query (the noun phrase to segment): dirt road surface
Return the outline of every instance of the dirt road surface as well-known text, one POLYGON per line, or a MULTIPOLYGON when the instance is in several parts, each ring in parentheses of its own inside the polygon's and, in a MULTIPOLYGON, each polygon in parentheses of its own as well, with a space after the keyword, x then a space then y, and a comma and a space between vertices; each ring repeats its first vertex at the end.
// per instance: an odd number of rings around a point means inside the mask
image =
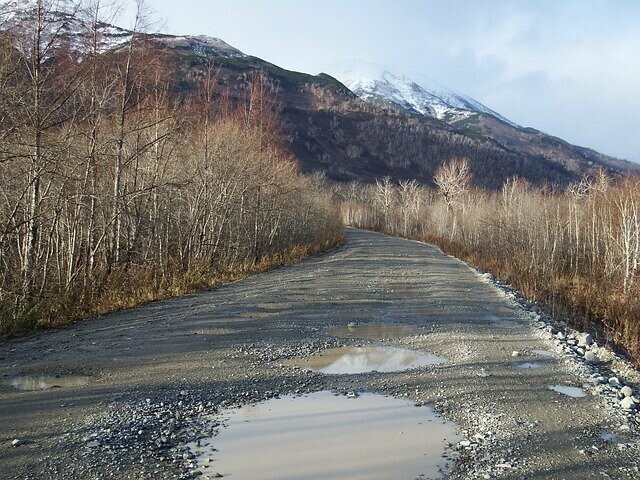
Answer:
MULTIPOLYGON (((240 405, 284 394, 328 390, 384 393, 431 405, 446 418, 457 423, 463 443, 450 446, 456 460, 450 478, 560 479, 639 478, 640 454, 636 412, 620 407, 621 387, 626 383, 638 395, 633 373, 610 382, 616 361, 587 366, 575 341, 518 304, 510 295, 474 270, 432 246, 364 231, 348 230, 348 243, 330 253, 208 292, 160 302, 79 323, 72 327, 0 344, 0 477, 7 478, 173 478, 212 474, 199 466, 185 445, 203 434, 206 417, 222 406, 240 405), (286 360, 336 347, 371 344, 411 348, 445 357, 447 362, 406 372, 325 375, 289 366, 286 360), (326 329, 350 324, 402 324, 417 334, 387 340, 331 337, 326 329), (18 390, 11 384, 18 376, 84 376, 85 385, 30 391, 18 390), (554 385, 581 387, 586 396, 574 398, 548 388, 554 385)), ((592 350, 606 361, 605 351, 594 346, 592 350)))

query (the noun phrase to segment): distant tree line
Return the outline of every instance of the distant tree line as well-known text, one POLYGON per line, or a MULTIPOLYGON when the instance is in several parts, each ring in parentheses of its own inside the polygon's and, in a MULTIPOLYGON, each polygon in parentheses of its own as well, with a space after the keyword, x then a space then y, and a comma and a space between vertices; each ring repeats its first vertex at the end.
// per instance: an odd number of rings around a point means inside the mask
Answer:
POLYGON ((336 244, 342 237, 341 221, 328 195, 322 192, 313 180, 300 174, 293 158, 278 141, 278 102, 268 78, 256 72, 239 101, 229 104, 217 87, 215 65, 201 70, 195 94, 186 98, 175 93, 177 76, 166 53, 150 47, 141 34, 145 20, 141 1, 132 33, 117 48, 107 50, 103 19, 108 13, 99 0, 72 2, 36 0, 16 16, 7 6, 0 13, 0 233, 0 331, 14 333, 70 321, 77 318, 215 284, 221 280, 336 244), (73 34, 62 24, 73 20, 73 34))

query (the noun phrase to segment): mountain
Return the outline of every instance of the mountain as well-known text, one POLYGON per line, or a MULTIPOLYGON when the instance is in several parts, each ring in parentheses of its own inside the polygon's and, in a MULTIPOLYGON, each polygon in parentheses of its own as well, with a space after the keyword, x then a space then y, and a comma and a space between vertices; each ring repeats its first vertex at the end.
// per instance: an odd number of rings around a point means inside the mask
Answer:
POLYGON ((490 139, 509 150, 547 158, 561 164, 573 172, 580 172, 586 167, 602 167, 613 173, 619 174, 628 170, 639 171, 637 165, 599 153, 591 149, 575 146, 559 138, 551 136, 533 128, 525 128, 509 120, 471 97, 458 93, 422 74, 419 84, 405 76, 393 73, 380 66, 359 62, 341 62, 331 67, 332 74, 354 92, 359 98, 371 102, 396 105, 408 112, 438 119, 454 127, 467 135, 490 139))
MULTIPOLYGON (((438 166, 454 157, 468 157, 477 187, 497 189, 510 177, 519 176, 535 185, 552 184, 564 186, 602 168, 614 175, 640 170, 640 165, 632 164, 566 142, 533 129, 517 126, 479 102, 434 83, 416 82, 388 72, 374 77, 342 76, 342 82, 327 74, 314 75, 286 70, 262 59, 246 54, 217 38, 201 36, 177 36, 155 34, 135 34, 137 46, 157 53, 174 77, 172 89, 177 99, 188 101, 194 97, 204 73, 213 65, 216 71, 218 98, 239 105, 245 105, 255 73, 261 73, 267 80, 273 103, 279 105, 282 140, 297 158, 301 169, 308 173, 323 173, 329 180, 371 182, 388 174, 393 180, 414 179, 429 185, 438 166)), ((65 33, 59 37, 81 53, 91 39, 87 29, 91 21, 78 14, 52 12, 49 19, 50 25, 65 33)), ((128 44, 134 34, 130 31, 103 22, 98 25, 102 55, 116 55, 128 44)), ((26 17, 15 15, 6 21, 0 21, 0 28, 13 28, 26 17)))

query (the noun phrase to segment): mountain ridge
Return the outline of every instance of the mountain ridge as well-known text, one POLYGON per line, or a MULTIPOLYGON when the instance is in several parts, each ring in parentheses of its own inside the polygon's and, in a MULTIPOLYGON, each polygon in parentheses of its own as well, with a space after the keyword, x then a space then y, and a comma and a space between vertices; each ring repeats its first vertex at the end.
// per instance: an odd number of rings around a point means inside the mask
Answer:
MULTIPOLYGON (((533 129, 518 126, 471 98, 454 92, 445 100, 433 94, 442 107, 439 119, 437 109, 429 104, 401 105, 388 99, 362 98, 333 76, 323 73, 315 75, 287 70, 264 60, 244 53, 216 37, 135 32, 138 43, 167 54, 175 78, 174 93, 187 99, 194 93, 205 69, 214 64, 218 81, 219 95, 241 103, 249 94, 252 76, 259 73, 266 77, 271 91, 281 107, 283 141, 298 159, 300 167, 306 173, 323 173, 329 180, 370 182, 388 174, 393 180, 414 179, 431 186, 434 173, 441 164, 453 158, 462 156, 469 159, 474 175, 475 186, 497 190, 509 177, 520 176, 535 185, 549 184, 563 186, 595 173, 601 168, 613 175, 640 170, 640 166, 571 144, 533 129), (422 114, 417 107, 422 108, 433 115, 422 114)), ((105 56, 120 49, 131 39, 132 31, 100 22, 105 56)), ((69 25, 81 26, 82 21, 71 15, 69 25)), ((69 28, 69 35, 81 38, 83 32, 69 28)), ((420 86, 419 94, 427 91, 420 86)))

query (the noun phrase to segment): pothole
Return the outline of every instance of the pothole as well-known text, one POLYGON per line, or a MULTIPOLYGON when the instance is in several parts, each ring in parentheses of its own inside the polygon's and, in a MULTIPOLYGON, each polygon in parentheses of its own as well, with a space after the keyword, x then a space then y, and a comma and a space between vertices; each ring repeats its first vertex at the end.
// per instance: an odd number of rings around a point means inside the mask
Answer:
POLYGON ((347 337, 360 338, 370 340, 380 340, 401 338, 418 335, 424 332, 420 329, 412 326, 401 324, 351 324, 347 326, 330 329, 326 332, 330 335, 338 337, 347 337))
POLYGON ((46 390, 56 388, 65 388, 85 386, 89 383, 91 377, 85 376, 69 376, 55 375, 51 376, 41 375, 31 375, 27 376, 21 376, 10 379, 9 384, 13 387, 20 390, 29 391, 46 390))
POLYGON ((200 470, 209 475, 219 474, 226 478, 259 478, 263 480, 285 480, 330 478, 334 480, 387 480, 391 478, 441 478, 449 468, 454 454, 447 450, 447 444, 457 442, 454 423, 442 420, 429 406, 416 408, 412 402, 374 394, 363 394, 356 398, 335 395, 326 391, 299 397, 287 396, 257 404, 223 412, 216 420, 224 419, 225 428, 221 428, 215 437, 190 445, 200 470))
POLYGON ((572 386, 562 385, 552 385, 548 387, 548 388, 554 391, 573 398, 581 398, 586 396, 586 392, 581 388, 572 386))
POLYGON ((515 365, 515 368, 524 370, 535 369, 541 368, 543 366, 541 363, 537 362, 522 362, 524 363, 519 363, 515 365))
POLYGON ((442 364, 447 360, 443 357, 414 350, 392 347, 367 346, 363 347, 335 348, 325 350, 320 354, 288 361, 287 365, 305 368, 325 374, 354 374, 370 372, 392 372, 409 370, 431 365, 442 364))

